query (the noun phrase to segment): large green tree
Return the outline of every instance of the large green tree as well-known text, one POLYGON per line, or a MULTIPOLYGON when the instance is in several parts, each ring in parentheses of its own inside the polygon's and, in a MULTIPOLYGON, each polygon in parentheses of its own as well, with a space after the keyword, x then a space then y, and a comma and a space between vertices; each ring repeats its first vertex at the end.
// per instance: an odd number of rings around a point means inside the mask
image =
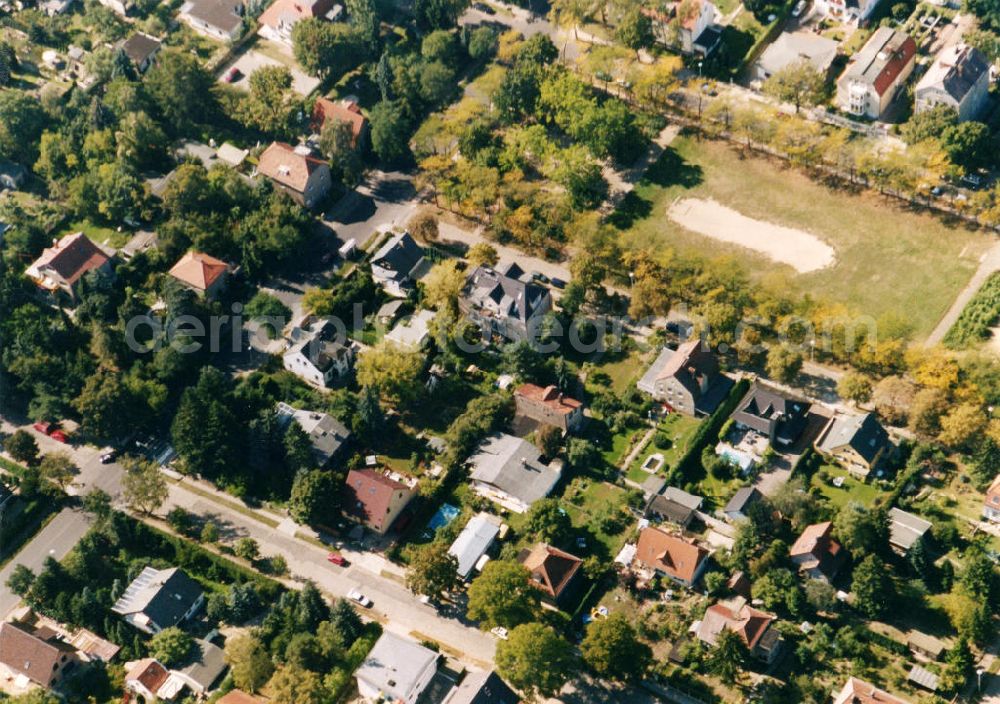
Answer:
POLYGON ((216 111, 215 80, 203 67, 196 57, 186 52, 166 51, 161 53, 156 63, 147 73, 144 80, 147 89, 164 120, 164 124, 175 134, 189 131, 192 126, 206 122, 216 111))
POLYGON ((652 652, 648 645, 640 640, 637 631, 628 618, 622 612, 616 612, 607 618, 593 621, 589 625, 581 645, 581 651, 584 662, 600 676, 620 680, 638 678, 642 677, 652 660, 652 652))
POLYGON ((539 592, 529 582, 530 574, 527 569, 518 563, 504 560, 494 560, 487 563, 480 575, 473 581, 468 590, 468 618, 478 621, 483 629, 498 626, 510 628, 532 620, 537 612, 539 601, 539 592))
POLYGON ((556 696, 572 674, 576 665, 571 645, 550 627, 537 623, 529 623, 518 626, 511 631, 507 640, 500 641, 497 645, 495 661, 498 672, 512 685, 531 699, 556 696))
POLYGON ((825 76, 807 61, 801 61, 789 65, 777 71, 763 83, 763 91, 780 101, 792 103, 798 112, 801 106, 814 106, 823 100, 825 91, 825 76))
POLYGON ((322 78, 339 77, 356 66, 366 58, 369 46, 352 26, 342 23, 333 23, 317 18, 307 18, 296 23, 292 31, 292 40, 293 52, 297 61, 309 74, 322 78))
POLYGON ((875 619, 883 617, 888 611, 894 599, 895 591, 892 578, 885 563, 877 555, 868 555, 855 567, 852 584, 852 589, 854 596, 854 606, 863 614, 869 618, 875 619))
POLYGON ((121 464, 125 470, 122 477, 122 492, 125 502, 131 509, 147 515, 151 514, 161 507, 169 495, 169 490, 165 479, 156 462, 130 456, 122 457, 121 464))
POLYGON ((458 559, 449 552, 449 546, 445 541, 435 541, 420 549, 411 561, 406 577, 407 587, 416 594, 423 594, 435 600, 442 594, 451 592, 458 587, 461 581, 458 575, 458 559))
POLYGON ((300 471, 295 475, 288 504, 289 512, 294 520, 300 523, 311 525, 332 519, 336 515, 339 504, 340 484, 339 478, 332 471, 318 470, 300 471))
POLYGON ((376 104, 370 113, 370 131, 372 148, 377 156, 384 161, 393 162, 403 159, 409 152, 409 123, 402 104, 398 101, 389 101, 383 100, 376 104))

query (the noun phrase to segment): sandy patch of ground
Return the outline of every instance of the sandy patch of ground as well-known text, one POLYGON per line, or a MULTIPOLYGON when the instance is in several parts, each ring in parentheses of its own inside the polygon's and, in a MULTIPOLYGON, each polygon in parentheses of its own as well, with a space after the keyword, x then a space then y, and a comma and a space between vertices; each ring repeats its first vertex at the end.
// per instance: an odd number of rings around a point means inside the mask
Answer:
POLYGON ((790 265, 802 274, 830 267, 835 262, 835 250, 816 236, 804 231, 750 218, 713 200, 694 198, 685 198, 674 202, 668 209, 667 214, 670 219, 689 230, 716 240, 742 246, 761 253, 775 261, 790 265))

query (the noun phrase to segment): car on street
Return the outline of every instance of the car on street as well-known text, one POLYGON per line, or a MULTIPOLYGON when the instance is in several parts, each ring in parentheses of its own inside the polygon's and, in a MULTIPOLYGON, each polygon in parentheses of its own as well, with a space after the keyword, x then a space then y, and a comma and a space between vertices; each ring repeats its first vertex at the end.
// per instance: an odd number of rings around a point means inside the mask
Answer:
POLYGON ((327 560, 333 564, 343 567, 345 567, 349 564, 346 558, 341 554, 337 552, 330 552, 328 555, 327 560))
POLYGON ((358 589, 355 588, 348 591, 347 596, 348 599, 358 604, 364 608, 369 608, 372 606, 373 602, 358 589))

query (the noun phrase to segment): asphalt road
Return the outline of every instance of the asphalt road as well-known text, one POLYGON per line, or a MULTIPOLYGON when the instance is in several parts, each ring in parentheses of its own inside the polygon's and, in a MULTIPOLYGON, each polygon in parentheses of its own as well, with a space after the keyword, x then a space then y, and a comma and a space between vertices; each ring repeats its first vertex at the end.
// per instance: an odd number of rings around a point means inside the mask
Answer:
POLYGON ((36 573, 40 570, 46 558, 50 556, 58 560, 62 560, 90 528, 90 518, 80 510, 67 508, 63 510, 16 555, 0 572, 0 620, 18 605, 21 599, 8 588, 7 582, 16 565, 24 565, 36 573))

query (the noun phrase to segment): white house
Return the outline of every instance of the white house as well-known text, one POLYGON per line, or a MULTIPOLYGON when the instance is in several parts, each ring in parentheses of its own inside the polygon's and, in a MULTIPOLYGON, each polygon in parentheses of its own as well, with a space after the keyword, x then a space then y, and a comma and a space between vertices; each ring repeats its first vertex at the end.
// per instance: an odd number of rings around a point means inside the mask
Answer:
POLYGON ((354 346, 350 342, 337 340, 337 331, 332 322, 323 320, 313 321, 307 316, 289 332, 289 347, 283 355, 283 365, 286 370, 290 371, 312 385, 322 388, 327 388, 337 379, 344 376, 350 372, 355 356, 354 346))
POLYGON ((414 704, 430 683, 437 670, 438 654, 413 641, 405 639, 390 632, 384 632, 355 673, 359 692, 367 700, 373 702, 392 702, 396 704, 414 704))
POLYGON ((981 113, 987 102, 990 83, 990 63, 978 49, 962 44, 956 44, 942 51, 914 88, 915 110, 917 114, 942 104, 957 110, 959 121, 973 120, 981 113))
POLYGON ((881 119, 914 70, 917 45, 909 34, 886 27, 880 27, 872 36, 862 49, 856 54, 837 82, 836 102, 839 108, 853 115, 877 119, 881 119))

